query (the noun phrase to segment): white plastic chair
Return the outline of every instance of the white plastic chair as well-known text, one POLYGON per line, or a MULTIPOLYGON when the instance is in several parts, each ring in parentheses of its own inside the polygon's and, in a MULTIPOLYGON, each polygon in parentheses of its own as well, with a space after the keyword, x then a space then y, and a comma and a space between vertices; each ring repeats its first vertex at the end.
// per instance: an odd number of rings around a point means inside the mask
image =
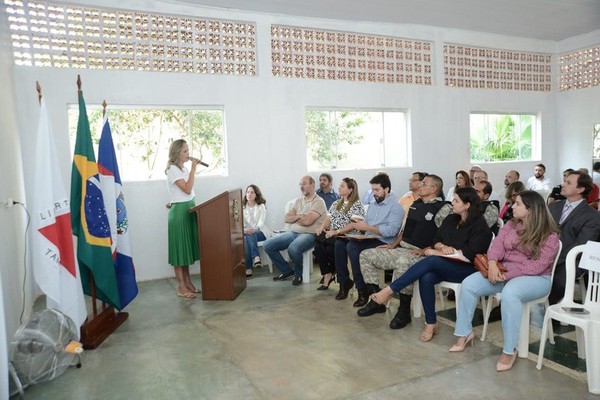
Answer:
MULTIPOLYGON (((545 296, 535 299, 523 304, 518 345, 518 356, 522 358, 527 358, 529 345, 530 320, 531 307, 536 304, 543 303, 545 304, 546 310, 549 306, 548 301, 549 292, 545 296)), ((501 300, 501 293, 497 293, 489 298, 484 314, 484 323, 481 341, 485 341, 489 324, 489 317, 492 309, 493 299, 496 299, 500 304, 501 300)), ((559 239, 558 251, 553 264, 551 274, 551 284, 553 280, 555 268, 562 249, 562 243, 559 239)), ((551 325, 549 329, 553 329, 551 325)))
POLYGON ((587 245, 579 245, 570 250, 566 259, 566 276, 565 295, 560 303, 548 307, 545 314, 537 363, 536 368, 541 371, 546 340, 552 319, 576 326, 576 332, 579 358, 585 358, 589 393, 600 394, 600 343, 598 339, 600 334, 600 243, 588 241, 587 245), (573 299, 576 273, 576 258, 583 252, 579 267, 588 270, 589 275, 587 292, 583 304, 575 303, 573 299), (575 313, 564 309, 569 307, 576 308, 583 308, 587 313, 575 313))

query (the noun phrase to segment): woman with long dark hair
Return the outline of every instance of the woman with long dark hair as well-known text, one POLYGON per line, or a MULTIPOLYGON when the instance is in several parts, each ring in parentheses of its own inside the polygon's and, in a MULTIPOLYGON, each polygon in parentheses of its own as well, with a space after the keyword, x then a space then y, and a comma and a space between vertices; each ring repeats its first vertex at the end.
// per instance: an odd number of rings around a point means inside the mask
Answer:
POLYGON ((394 294, 415 281, 419 280, 419 289, 426 319, 425 327, 419 338, 424 342, 430 341, 438 332, 439 326, 435 311, 435 285, 442 281, 461 283, 468 276, 477 272, 472 263, 476 254, 486 252, 492 237, 492 233, 480 212, 480 206, 481 202, 475 190, 471 187, 457 188, 452 200, 453 214, 448 215, 443 221, 434 238, 432 247, 421 250, 422 254, 428 256, 410 267, 402 276, 380 291, 372 295, 370 301, 365 307, 377 307, 377 304, 385 304, 394 294))
POLYGON ((347 227, 351 222, 351 217, 355 216, 364 218, 365 210, 359 198, 358 185, 354 179, 346 177, 340 183, 338 191, 341 198, 332 203, 327 216, 320 227, 315 230, 317 237, 315 244, 315 255, 319 264, 323 278, 322 285, 316 290, 326 290, 335 279, 335 270, 336 272, 334 252, 336 236, 348 233, 361 234, 359 232, 347 227))
POLYGON ((455 345, 450 348, 450 352, 462 352, 468 343, 473 344, 474 336, 472 328, 472 320, 479 297, 502 292, 502 324, 504 339, 503 352, 497 364, 497 371, 502 372, 511 369, 516 359, 523 303, 542 297, 550 292, 552 266, 559 248, 558 229, 541 195, 533 190, 519 193, 512 207, 514 218, 503 227, 487 253, 489 266, 488 277, 484 278, 481 273, 472 274, 462 282, 455 333, 458 339, 455 345), (501 272, 496 264, 501 260, 507 272, 501 272))
POLYGON ((254 267, 262 267, 262 262, 259 255, 258 242, 266 240, 269 230, 265 223, 266 219, 266 201, 257 185, 252 184, 247 187, 243 202, 244 230, 246 277, 248 278, 252 277, 254 267))
POLYGON ((472 186, 469 174, 465 170, 461 170, 456 172, 455 176, 455 180, 456 184, 449 189, 446 198, 448 201, 452 201, 455 192, 458 188, 465 187, 472 187, 472 186))

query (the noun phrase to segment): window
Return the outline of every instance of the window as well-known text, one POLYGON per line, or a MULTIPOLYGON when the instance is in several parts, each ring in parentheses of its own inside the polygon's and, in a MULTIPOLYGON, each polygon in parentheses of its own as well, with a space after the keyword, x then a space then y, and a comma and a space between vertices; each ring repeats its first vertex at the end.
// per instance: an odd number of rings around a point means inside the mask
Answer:
POLYGON ((346 170, 367 169, 386 167, 404 167, 409 165, 409 138, 407 130, 407 113, 398 111, 374 111, 308 110, 305 114, 307 153, 307 165, 309 171, 340 169, 346 170))
MULTIPOLYGON (((190 148, 190 154, 209 164, 208 168, 199 166, 199 173, 209 175, 227 175, 227 167, 224 134, 224 111, 217 109, 110 109, 108 116, 122 181, 140 181, 165 179, 164 171, 168 158, 169 145, 173 140, 181 138, 186 140, 190 148)), ((102 110, 91 105, 87 110, 96 153, 102 129, 102 110)), ((69 127, 72 149, 74 149, 79 109, 74 105, 69 111, 69 127)))
POLYGON ((540 158, 537 154, 537 115, 525 114, 495 114, 473 113, 470 116, 470 154, 471 162, 532 160, 534 158, 540 158))

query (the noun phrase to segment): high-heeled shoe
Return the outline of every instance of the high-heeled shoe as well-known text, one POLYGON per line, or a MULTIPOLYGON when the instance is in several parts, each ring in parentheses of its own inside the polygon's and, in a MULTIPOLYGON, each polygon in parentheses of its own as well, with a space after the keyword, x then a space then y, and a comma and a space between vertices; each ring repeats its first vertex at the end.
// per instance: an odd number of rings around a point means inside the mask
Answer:
POLYGON ((429 324, 425 323, 425 327, 421 334, 419 338, 421 342, 427 342, 431 341, 434 335, 438 334, 439 330, 439 322, 437 321, 433 324, 429 324))
POLYGON ((517 358, 518 353, 516 349, 513 354, 509 364, 503 364, 499 361, 496 366, 497 372, 503 372, 512 369, 517 358))
POLYGON ((333 281, 334 283, 335 281, 335 275, 332 274, 330 279, 327 284, 326 286, 324 283, 324 279, 323 277, 323 282, 319 288, 316 289, 319 290, 327 290, 333 281))
POLYGON ((457 343, 452 346, 449 350, 449 352, 462 352, 464 351, 466 346, 470 343, 472 348, 474 345, 474 340, 475 336, 473 331, 468 336, 464 337, 459 337, 457 343), (459 343, 462 339, 463 343, 459 343))

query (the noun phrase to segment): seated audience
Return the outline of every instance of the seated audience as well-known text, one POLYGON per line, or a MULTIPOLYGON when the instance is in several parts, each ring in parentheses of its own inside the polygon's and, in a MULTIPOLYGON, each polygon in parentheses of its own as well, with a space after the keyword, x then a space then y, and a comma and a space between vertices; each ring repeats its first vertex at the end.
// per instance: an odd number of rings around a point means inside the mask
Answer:
POLYGON ((524 185, 521 181, 517 181, 512 183, 506 188, 505 197, 505 202, 501 209, 499 213, 499 218, 503 220, 505 223, 512 219, 513 215, 512 206, 516 198, 517 194, 521 192, 526 190, 524 185))
MULTIPOLYGON (((375 293, 380 291, 378 270, 393 270, 392 281, 403 274, 412 265, 423 257, 421 249, 429 247, 433 244, 434 237, 443 220, 452 212, 452 207, 449 202, 443 201, 438 195, 443 185, 442 179, 436 175, 428 175, 424 179, 419 191, 420 198, 413 203, 409 210, 403 230, 393 243, 366 250, 360 254, 361 271, 370 293, 375 293)), ((390 329, 401 329, 411 322, 410 311, 410 306, 413 293, 412 283, 400 291, 399 295, 400 305, 396 314, 390 323, 390 329)), ((386 306, 370 303, 372 307, 365 307, 358 311, 358 316, 368 316, 386 311, 386 306)))
POLYGON ((552 265, 558 251, 558 241, 557 228, 549 212, 541 195, 534 191, 526 191, 519 194, 513 206, 514 219, 507 223, 493 242, 487 254, 489 262, 489 277, 485 278, 478 272, 469 276, 462 282, 460 299, 458 305, 455 335, 459 337, 455 345, 450 348, 449 352, 462 352, 468 343, 474 344, 474 335, 472 321, 479 297, 502 292, 502 325, 504 337, 503 351, 496 368, 499 372, 511 369, 516 359, 523 303, 539 298, 549 293, 551 285, 552 265), (497 261, 502 261, 506 272, 499 272, 497 261))
MULTIPOLYGON (((471 186, 474 182, 474 176, 475 172, 480 171, 483 169, 478 165, 474 165, 470 168, 469 173, 471 184, 471 186)), ((451 198, 450 200, 452 200, 451 198)))
MULTIPOLYGON (((600 190, 596 184, 592 182, 592 189, 590 193, 587 197, 586 200, 587 204, 589 204, 592 208, 597 209, 598 209, 598 202, 600 194, 600 190)), ((589 170, 586 168, 579 168, 579 171, 589 175, 589 170)))
POLYGON ((446 197, 450 202, 453 197, 455 190, 459 188, 460 187, 468 187, 472 186, 472 184, 469 175, 466 171, 461 170, 456 172, 455 177, 455 185, 450 188, 447 193, 446 197))
MULTIPOLYGON (((584 244, 589 240, 598 241, 600 233, 600 214, 586 203, 585 199, 592 189, 592 179, 588 175, 578 171, 571 171, 563 182, 561 194, 567 199, 554 202, 549 205, 550 212, 560 231, 559 236, 563 246, 557 264, 552 283, 552 288, 548 299, 550 304, 557 304, 564 296, 566 278, 565 271, 566 256, 573 247, 584 244)), ((577 276, 581 275, 581 270, 578 270, 577 276)))
POLYGON ((327 173, 322 173, 319 178, 319 188, 316 192, 325 202, 327 211, 331 207, 332 203, 340 198, 340 196, 333 188, 333 179, 331 174, 327 173))
POLYGON ((421 183, 428 174, 425 172, 413 172, 409 181, 409 191, 405 195, 400 198, 399 203, 404 211, 404 216, 403 227, 405 221, 408 214, 409 209, 413 202, 419 199, 419 190, 421 186, 421 183))
POLYGON ((368 291, 361 272, 359 256, 364 250, 393 242, 400 230, 404 215, 404 211, 400 206, 396 197, 391 191, 391 184, 388 174, 378 174, 370 180, 371 188, 375 201, 368 206, 365 220, 353 222, 350 227, 365 233, 361 238, 353 238, 345 237, 337 239, 335 245, 335 254, 336 272, 340 288, 335 299, 340 300, 347 298, 349 290, 355 283, 358 290, 358 299, 354 302, 354 307, 362 307, 368 302, 368 291), (346 258, 350 259, 354 280, 350 279, 346 258))
POLYGON ((534 171, 534 175, 527 180, 526 187, 527 190, 551 190, 552 188, 550 179, 545 177, 546 168, 545 165, 540 163, 535 166, 534 171))
POLYGON ((498 195, 500 200, 502 200, 505 198, 506 190, 510 184, 519 181, 520 177, 520 175, 518 171, 514 170, 511 170, 506 173, 504 180, 504 187, 503 189, 499 191, 498 195))
POLYGON ((498 201, 490 201, 490 196, 492 192, 492 186, 490 182, 485 180, 481 180, 476 183, 474 187, 481 201, 481 205, 483 213, 484 218, 488 226, 492 231, 495 235, 498 231, 498 225, 499 205, 498 201))
POLYGON ((260 190, 256 185, 251 184, 247 188, 243 203, 244 238, 245 250, 246 278, 252 277, 253 267, 259 267, 263 265, 259 255, 258 242, 266 240, 270 232, 268 228, 265 224, 266 218, 266 200, 264 199, 260 190))
MULTIPOLYGON (((562 188, 562 183, 553 187, 551 192, 548 197, 547 201, 548 205, 555 201, 564 200, 565 200, 565 197, 561 194, 562 188)), ((569 173, 574 171, 573 169, 569 168, 563 171, 563 183, 569 173)))
POLYGON ((267 239, 263 246, 266 252, 281 273, 272 280, 283 281, 294 275, 292 285, 296 286, 302 284, 303 260, 303 253, 313 248, 316 236, 314 232, 322 223, 326 216, 325 201, 315 193, 315 180, 310 176, 304 176, 299 184, 302 195, 296 199, 292 207, 285 215, 284 221, 290 225, 290 230, 267 239), (292 269, 282 256, 280 252, 286 249, 294 268, 292 269))
MULTIPOLYGON (((367 206, 376 201, 375 200, 371 187, 365 193, 362 199, 362 201, 363 205, 367 206)), ((384 175, 388 176, 387 172, 383 171, 379 171, 375 174, 378 175, 384 175)))
POLYGON ((324 220, 320 227, 315 230, 317 236, 314 252, 322 274, 322 285, 316 290, 324 290, 328 289, 331 283, 335 281, 335 259, 334 254, 336 235, 342 235, 347 233, 354 234, 360 234, 360 232, 355 230, 351 227, 351 217, 355 216, 364 217, 365 211, 359 197, 357 183, 351 178, 345 178, 341 181, 338 189, 341 199, 334 201, 329 210, 328 216, 324 220))
POLYGON ((492 239, 492 234, 480 212, 480 200, 474 188, 458 188, 452 201, 453 213, 444 219, 434 238, 434 244, 429 248, 419 251, 422 255, 429 256, 412 265, 404 274, 382 290, 370 296, 371 300, 365 308, 373 308, 386 303, 393 295, 419 279, 419 289, 425 314, 425 327, 419 338, 424 342, 430 341, 438 331, 439 327, 435 310, 435 300, 436 296, 435 285, 442 281, 447 281, 459 283, 468 276, 477 272, 472 263, 476 254, 486 252, 492 239))

